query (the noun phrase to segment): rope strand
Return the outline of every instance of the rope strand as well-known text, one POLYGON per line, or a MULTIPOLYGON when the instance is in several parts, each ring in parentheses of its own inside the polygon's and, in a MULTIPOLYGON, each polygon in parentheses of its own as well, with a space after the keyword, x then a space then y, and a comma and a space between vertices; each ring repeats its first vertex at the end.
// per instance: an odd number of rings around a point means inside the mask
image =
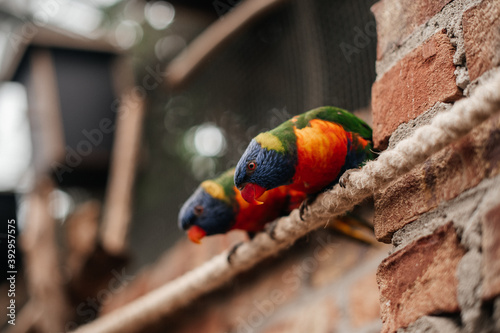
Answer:
POLYGON ((250 268, 266 258, 293 244, 298 238, 323 225, 334 216, 342 214, 351 209, 370 195, 386 186, 392 180, 404 174, 453 141, 462 137, 482 122, 500 111, 500 71, 490 81, 477 88, 472 97, 458 101, 449 111, 440 114, 434 118, 431 124, 419 128, 413 135, 399 143, 394 149, 382 152, 376 160, 369 162, 361 169, 350 173, 347 188, 336 186, 331 190, 319 196, 314 204, 309 207, 305 215, 305 221, 301 221, 297 209, 288 216, 280 218, 274 232, 275 241, 264 233, 260 233, 251 241, 240 246, 232 258, 231 266, 227 261, 227 252, 223 252, 201 266, 107 315, 79 328, 76 333, 115 333, 140 332, 143 328, 191 302, 198 297, 221 286, 239 273, 250 268))

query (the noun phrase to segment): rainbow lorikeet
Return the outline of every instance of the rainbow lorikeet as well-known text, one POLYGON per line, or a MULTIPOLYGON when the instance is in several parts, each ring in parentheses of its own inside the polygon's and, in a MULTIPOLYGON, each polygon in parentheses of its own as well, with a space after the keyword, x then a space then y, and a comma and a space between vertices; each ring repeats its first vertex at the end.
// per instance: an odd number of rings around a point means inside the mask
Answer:
POLYGON ((293 190, 286 186, 278 187, 267 192, 263 196, 265 204, 258 206, 251 205, 244 200, 234 185, 234 167, 215 179, 204 181, 184 204, 180 210, 178 223, 180 228, 187 231, 189 239, 198 244, 204 236, 223 233, 236 229, 245 230, 251 238, 256 232, 263 230, 266 224, 298 207, 306 197, 305 193, 293 190))
MULTIPOLYGON (((251 205, 242 198, 240 193, 233 184, 234 167, 215 179, 203 181, 197 189, 184 204, 179 214, 179 227, 183 230, 187 230, 188 238, 198 244, 204 236, 225 233, 234 229, 246 230, 250 237, 265 228, 266 224, 298 207, 306 197, 305 193, 293 190, 288 186, 279 187, 266 192, 263 196, 265 203, 258 206, 251 205)), ((360 218, 347 215, 336 219, 327 226, 350 237, 369 244, 376 244, 371 227, 360 218)))
POLYGON ((335 185, 346 170, 360 167, 365 161, 373 158, 371 147, 372 130, 366 123, 347 111, 334 107, 325 106, 315 109, 294 117, 272 130, 257 135, 250 143, 237 165, 235 173, 234 181, 242 196, 249 203, 258 204, 266 199, 260 196, 267 191, 283 185, 288 185, 292 189, 307 193, 312 199, 320 192, 335 185))

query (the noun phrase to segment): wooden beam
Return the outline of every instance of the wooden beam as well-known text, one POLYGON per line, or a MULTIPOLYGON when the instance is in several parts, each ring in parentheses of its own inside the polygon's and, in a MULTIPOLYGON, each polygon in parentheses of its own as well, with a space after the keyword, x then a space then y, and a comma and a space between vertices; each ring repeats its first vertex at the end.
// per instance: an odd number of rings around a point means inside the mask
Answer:
POLYGON ((101 237, 103 248, 111 254, 118 255, 125 252, 126 246, 128 229, 131 217, 132 193, 139 154, 144 114, 144 101, 142 97, 135 94, 132 88, 122 97, 117 117, 117 124, 110 170, 110 178, 108 184, 105 201, 101 237))
POLYGON ((50 194, 54 188, 52 182, 47 178, 42 178, 37 184, 33 192, 29 194, 29 202, 26 228, 21 236, 20 241, 25 257, 25 268, 27 287, 30 296, 29 307, 25 309, 35 317, 34 326, 37 332, 48 333, 64 331, 69 318, 69 304, 65 292, 65 278, 61 268, 57 243, 57 223, 51 215, 50 210, 50 194))
POLYGON ((232 10, 210 26, 194 40, 190 44, 187 48, 171 61, 166 70, 167 76, 166 78, 168 87, 172 89, 181 89, 193 75, 207 60, 211 56, 233 38, 242 30, 263 15, 264 15, 277 6, 288 0, 248 0, 242 2, 232 10))
POLYGON ((28 91, 29 112, 31 121, 33 140, 34 161, 35 171, 37 175, 44 175, 51 170, 53 162, 61 162, 64 158, 65 149, 64 147, 65 141, 59 99, 58 87, 57 85, 55 69, 52 56, 48 49, 38 49, 32 51, 30 59, 31 70, 28 91))

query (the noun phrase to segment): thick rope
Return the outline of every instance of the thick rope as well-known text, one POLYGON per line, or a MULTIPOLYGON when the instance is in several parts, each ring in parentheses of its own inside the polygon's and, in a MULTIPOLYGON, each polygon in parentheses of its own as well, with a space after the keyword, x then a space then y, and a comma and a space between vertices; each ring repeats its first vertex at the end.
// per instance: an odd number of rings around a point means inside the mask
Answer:
POLYGON ((266 258, 293 244, 298 238, 323 225, 336 216, 344 213, 378 190, 384 188, 392 180, 407 172, 450 143, 468 133, 476 126, 500 110, 500 71, 488 82, 477 88, 472 97, 458 101, 450 110, 435 117, 430 125, 423 126, 410 137, 400 142, 394 149, 384 152, 374 161, 369 162, 361 170, 350 173, 346 189, 336 186, 330 191, 319 196, 314 204, 310 206, 305 215, 305 221, 301 221, 297 209, 289 215, 280 219, 274 232, 275 241, 264 233, 258 234, 252 241, 244 243, 233 256, 231 266, 227 261, 227 252, 218 255, 201 266, 107 315, 79 328, 76 333, 112 333, 141 332, 144 327, 157 321, 204 294, 219 287, 239 273, 250 268, 266 258))

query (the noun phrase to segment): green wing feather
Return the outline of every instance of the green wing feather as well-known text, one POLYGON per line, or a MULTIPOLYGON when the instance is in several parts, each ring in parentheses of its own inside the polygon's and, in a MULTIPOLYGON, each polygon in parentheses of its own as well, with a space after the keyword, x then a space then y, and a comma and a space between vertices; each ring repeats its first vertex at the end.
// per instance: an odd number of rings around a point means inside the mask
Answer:
POLYGON ((223 173, 213 181, 221 185, 227 198, 231 200, 234 199, 235 195, 234 188, 234 178, 235 168, 231 168, 223 173))
POLYGON ((314 119, 319 119, 340 124, 346 131, 356 133, 363 138, 370 141, 372 140, 372 130, 369 125, 348 111, 339 108, 328 106, 318 108, 314 109, 297 116, 296 121, 288 120, 269 132, 271 134, 277 137, 282 143, 285 149, 285 154, 292 154, 296 152, 296 137, 293 127, 300 129, 308 126, 310 121, 314 119))
POLYGON ((328 106, 326 106, 311 110, 299 116, 297 121, 295 124, 297 128, 302 128, 307 126, 312 119, 319 119, 337 123, 344 127, 345 131, 357 133, 363 138, 368 140, 372 140, 372 130, 369 125, 348 111, 339 108, 328 106))

